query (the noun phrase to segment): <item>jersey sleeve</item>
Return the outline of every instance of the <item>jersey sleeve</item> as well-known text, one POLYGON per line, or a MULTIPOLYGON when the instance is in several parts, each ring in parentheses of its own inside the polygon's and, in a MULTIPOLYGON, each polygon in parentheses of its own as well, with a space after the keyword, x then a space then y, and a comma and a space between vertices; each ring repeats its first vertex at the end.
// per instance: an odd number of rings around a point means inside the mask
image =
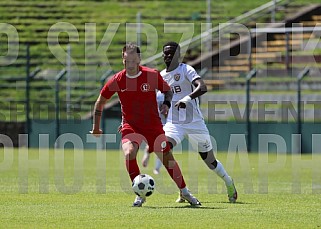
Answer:
POLYGON ((186 74, 186 78, 191 82, 192 82, 197 79, 200 78, 201 78, 193 67, 189 65, 185 65, 186 69, 185 68, 186 74))
POLYGON ((166 81, 165 82, 159 72, 157 72, 157 79, 158 87, 157 89, 163 93, 171 90, 170 86, 168 85, 166 81))
POLYGON ((110 79, 109 79, 102 89, 100 93, 101 95, 102 96, 107 99, 111 98, 114 93, 119 91, 119 87, 116 79, 117 79, 115 75, 110 79))

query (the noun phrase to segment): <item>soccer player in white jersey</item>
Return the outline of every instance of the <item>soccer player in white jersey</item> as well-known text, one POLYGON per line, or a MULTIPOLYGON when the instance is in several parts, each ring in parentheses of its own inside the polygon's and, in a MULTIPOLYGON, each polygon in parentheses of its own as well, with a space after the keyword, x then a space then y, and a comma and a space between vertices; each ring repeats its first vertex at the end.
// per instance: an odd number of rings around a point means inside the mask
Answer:
MULTIPOLYGON (((237 192, 232 178, 228 175, 223 166, 214 156, 213 149, 211 142, 210 135, 199 107, 199 97, 208 91, 204 82, 192 66, 180 62, 180 47, 178 43, 174 42, 168 42, 163 47, 163 59, 167 68, 160 72, 163 78, 171 88, 173 92, 172 105, 168 113, 167 120, 164 128, 165 134, 172 145, 171 148, 178 144, 186 137, 192 145, 197 146, 199 154, 209 169, 213 170, 217 175, 223 179, 226 185, 229 201, 233 203, 237 200, 237 192)), ((180 196, 177 200, 177 202, 184 202, 184 199, 180 196)))

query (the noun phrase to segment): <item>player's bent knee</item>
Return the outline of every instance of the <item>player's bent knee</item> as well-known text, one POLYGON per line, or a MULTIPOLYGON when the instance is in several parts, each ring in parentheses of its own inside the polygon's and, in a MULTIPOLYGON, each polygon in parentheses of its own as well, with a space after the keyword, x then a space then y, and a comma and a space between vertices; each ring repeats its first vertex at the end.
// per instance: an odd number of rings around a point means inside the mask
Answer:
POLYGON ((199 152, 199 154, 203 161, 204 159, 204 162, 207 158, 208 154, 208 152, 199 152))
POLYGON ((208 168, 212 170, 216 168, 217 166, 217 161, 213 155, 214 154, 210 154, 213 152, 199 152, 199 156, 200 155, 202 159, 208 167, 208 168))

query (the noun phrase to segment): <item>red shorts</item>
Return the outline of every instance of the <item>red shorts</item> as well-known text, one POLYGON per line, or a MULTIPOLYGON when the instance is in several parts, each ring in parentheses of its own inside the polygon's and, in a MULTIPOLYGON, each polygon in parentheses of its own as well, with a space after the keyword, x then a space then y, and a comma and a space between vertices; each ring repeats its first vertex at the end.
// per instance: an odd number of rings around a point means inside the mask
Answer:
POLYGON ((165 153, 170 151, 170 147, 164 131, 162 127, 156 128, 149 130, 136 129, 131 126, 127 123, 124 123, 121 130, 122 136, 122 144, 123 144, 129 141, 134 142, 135 142, 139 145, 144 141, 148 144, 149 148, 149 153, 154 152, 161 152, 165 153))

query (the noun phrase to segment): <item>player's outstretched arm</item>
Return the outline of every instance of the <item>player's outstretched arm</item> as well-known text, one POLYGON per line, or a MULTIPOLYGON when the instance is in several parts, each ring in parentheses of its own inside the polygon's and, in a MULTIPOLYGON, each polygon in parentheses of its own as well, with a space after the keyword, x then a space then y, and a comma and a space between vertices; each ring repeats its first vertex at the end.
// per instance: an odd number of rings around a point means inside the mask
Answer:
POLYGON ((186 108, 186 104, 193 99, 194 99, 206 93, 207 91, 207 87, 203 80, 201 78, 197 78, 199 79, 196 79, 192 82, 195 87, 195 88, 191 94, 186 96, 180 100, 175 104, 175 107, 180 108, 186 108))
POLYGON ((102 130, 100 128, 100 124, 103 108, 103 107, 107 100, 103 96, 99 95, 98 99, 96 100, 94 108, 93 123, 93 127, 90 133, 97 137, 98 137, 102 134, 102 130))
POLYGON ((192 82, 195 87, 195 88, 191 94, 190 95, 191 98, 194 99, 206 93, 207 91, 207 87, 204 81, 200 78, 196 79, 192 82))

